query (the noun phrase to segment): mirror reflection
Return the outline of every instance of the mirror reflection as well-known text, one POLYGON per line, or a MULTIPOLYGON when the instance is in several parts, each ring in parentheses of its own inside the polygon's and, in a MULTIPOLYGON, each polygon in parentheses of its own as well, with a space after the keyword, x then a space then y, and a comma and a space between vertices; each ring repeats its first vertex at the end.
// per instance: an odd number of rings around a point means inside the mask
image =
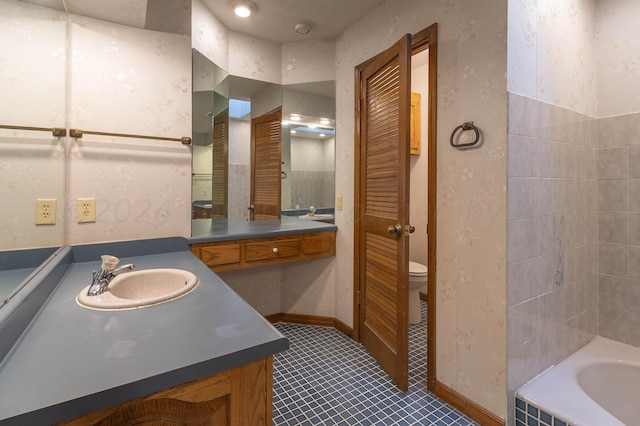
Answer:
POLYGON ((3 77, 0 81, 0 93, 12 102, 2 102, 0 108, 0 224, 0 306, 25 283, 34 270, 44 262, 57 248, 65 244, 65 137, 53 136, 52 128, 66 128, 66 76, 67 16, 61 4, 52 6, 59 10, 11 0, 0 0, 0 38, 3 42, 0 59, 3 77), (38 210, 37 205, 45 206, 38 210))
POLYGON ((210 219, 236 222, 284 216, 303 219, 333 221, 335 153, 335 81, 312 82, 285 86, 229 75, 199 52, 193 49, 193 130, 194 150, 193 159, 192 220, 210 219), (272 149, 268 152, 251 152, 270 149, 256 142, 256 123, 266 119, 273 120, 273 114, 277 114, 280 134, 279 153, 272 149), (258 185, 272 193, 277 190, 279 198, 277 212, 268 215, 254 214, 251 207, 258 209, 255 194, 258 185), (255 171, 267 161, 278 161, 276 179, 255 171))

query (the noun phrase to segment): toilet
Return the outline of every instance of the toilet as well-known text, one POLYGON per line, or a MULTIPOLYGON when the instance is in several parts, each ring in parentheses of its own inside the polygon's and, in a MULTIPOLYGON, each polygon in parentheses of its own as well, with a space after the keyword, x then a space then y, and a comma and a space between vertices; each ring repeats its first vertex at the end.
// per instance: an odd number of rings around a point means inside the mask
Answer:
POLYGON ((420 323, 421 319, 420 299, 419 290, 427 284, 427 266, 413 261, 409 261, 409 324, 415 324, 420 323))

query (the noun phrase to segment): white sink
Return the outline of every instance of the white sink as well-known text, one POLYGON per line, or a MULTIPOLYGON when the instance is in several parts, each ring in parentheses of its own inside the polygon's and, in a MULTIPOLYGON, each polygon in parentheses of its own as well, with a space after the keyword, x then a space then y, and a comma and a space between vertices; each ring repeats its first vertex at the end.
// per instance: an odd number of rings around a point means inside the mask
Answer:
POLYGON ((135 271, 124 273, 115 277, 108 286, 108 290, 98 296, 87 296, 89 286, 85 287, 78 295, 76 299, 77 303, 86 308, 101 310, 122 310, 140 308, 174 300, 187 294, 197 286, 198 280, 194 274, 188 271, 177 269, 167 269, 161 268, 135 271))

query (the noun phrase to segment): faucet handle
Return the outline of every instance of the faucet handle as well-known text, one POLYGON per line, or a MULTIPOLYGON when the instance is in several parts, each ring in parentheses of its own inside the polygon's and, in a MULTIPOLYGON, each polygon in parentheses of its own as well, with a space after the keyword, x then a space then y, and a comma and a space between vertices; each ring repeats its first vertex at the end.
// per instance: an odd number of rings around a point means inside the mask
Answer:
POLYGON ((102 262, 102 269, 106 270, 107 271, 112 271, 120 261, 117 257, 110 255, 103 255, 101 256, 102 262))

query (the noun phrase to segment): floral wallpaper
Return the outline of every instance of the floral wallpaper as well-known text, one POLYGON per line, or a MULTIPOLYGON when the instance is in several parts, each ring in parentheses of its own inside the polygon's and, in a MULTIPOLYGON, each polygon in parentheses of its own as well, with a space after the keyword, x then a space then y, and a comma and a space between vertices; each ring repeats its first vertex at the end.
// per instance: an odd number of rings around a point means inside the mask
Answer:
MULTIPOLYGON (((3 47, 0 51, 0 91, 4 99, 0 106, 0 125, 39 127, 65 127, 66 94, 65 88, 67 52, 66 45, 66 15, 60 12, 13 0, 1 0, 0 5, 0 38, 3 42, 3 47)), ((0 129, 0 197, 3 201, 0 206, 0 250, 64 245, 65 240, 65 160, 66 138, 53 137, 51 132, 11 130, 0 129), (55 225, 34 225, 35 203, 38 198, 57 199, 57 220, 55 225)))
POLYGON ((605 0, 598 0, 596 4, 597 14, 596 30, 597 46, 597 98, 598 102, 597 111, 597 118, 640 112, 640 50, 638 46, 640 39, 640 3, 633 1, 605 0))
POLYGON ((416 32, 434 23, 438 22, 438 169, 437 304, 437 379, 441 382, 500 417, 505 417, 505 356, 506 192, 506 68, 507 0, 476 2, 469 0, 404 0, 385 2, 351 27, 338 39, 336 51, 337 85, 336 194, 344 197, 344 210, 336 213, 338 255, 332 265, 331 277, 336 281, 336 317, 344 323, 352 324, 353 258, 353 204, 354 176, 353 121, 354 67, 393 44, 405 33, 416 32), (459 150, 449 147, 449 136, 454 127, 465 121, 474 121, 481 130, 483 143, 477 150, 459 150))
MULTIPOLYGON (((178 138, 191 135, 191 53, 189 37, 122 26, 75 15, 70 15, 69 43, 71 54, 69 69, 69 127, 86 130, 178 138)), ((67 245, 104 241, 190 235, 191 147, 177 142, 86 135, 80 139, 70 138, 68 165, 68 204, 67 245), (76 198, 96 198, 97 218, 95 223, 78 223, 74 208, 76 198)))
POLYGON ((509 33, 508 54, 508 90, 512 92, 594 117, 596 110, 596 72, 594 51, 596 39, 595 32, 595 0, 568 0, 560 2, 537 0, 509 0, 508 5, 509 33))

